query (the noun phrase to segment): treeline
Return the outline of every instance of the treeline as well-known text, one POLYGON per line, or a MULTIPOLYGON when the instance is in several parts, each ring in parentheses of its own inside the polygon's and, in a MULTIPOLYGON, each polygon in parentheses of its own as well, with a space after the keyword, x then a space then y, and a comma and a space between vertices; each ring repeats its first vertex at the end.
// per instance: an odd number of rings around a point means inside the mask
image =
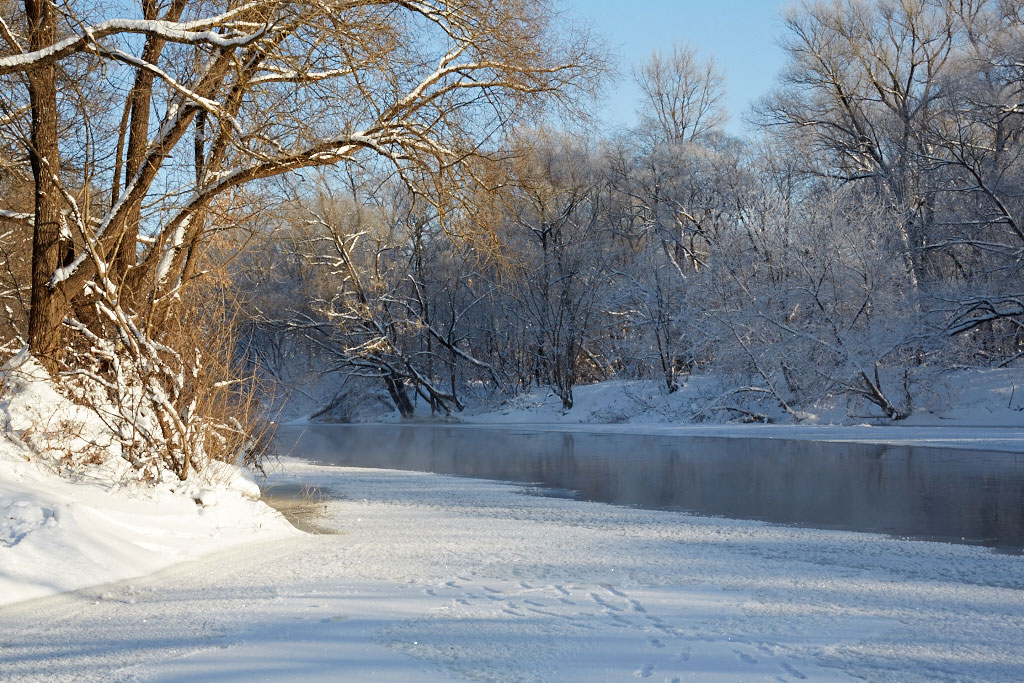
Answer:
POLYGON ((716 376, 721 391, 694 409, 694 418, 800 419, 807 407, 824 398, 845 395, 858 410, 898 420, 912 409, 920 380, 936 369, 1009 366, 1024 356, 1024 139, 1024 3, 1017 0, 842 0, 800 4, 784 16, 787 65, 771 92, 752 109, 755 133, 743 140, 724 131, 723 78, 715 65, 684 46, 654 55, 634 73, 644 95, 637 130, 574 132, 524 127, 471 164, 472 189, 453 202, 368 167, 295 185, 290 201, 260 224, 269 239, 236 263, 234 273, 253 312, 240 353, 288 383, 326 372, 338 386, 326 413, 340 419, 376 392, 408 416, 419 398, 440 415, 461 409, 468 398, 550 387, 570 410, 576 385, 611 378, 655 378, 672 393, 694 373, 716 376))

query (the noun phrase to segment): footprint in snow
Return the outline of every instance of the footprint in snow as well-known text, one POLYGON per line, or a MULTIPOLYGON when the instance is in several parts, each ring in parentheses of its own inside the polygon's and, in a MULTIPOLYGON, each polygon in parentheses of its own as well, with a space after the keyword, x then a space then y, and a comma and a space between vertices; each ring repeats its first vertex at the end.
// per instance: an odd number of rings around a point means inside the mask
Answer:
POLYGON ((675 635, 671 626, 663 620, 657 617, 645 615, 646 619, 652 626, 656 630, 661 633, 668 635, 675 635))
POLYGON ((626 596, 624 593, 615 588, 611 585, 607 584, 600 584, 604 589, 613 595, 618 597, 625 598, 626 596))
POLYGON ((733 651, 742 662, 749 665, 757 664, 758 660, 746 653, 742 652, 738 650, 733 651))
POLYGON ((632 626, 631 622, 627 619, 619 615, 615 614, 610 614, 608 615, 617 627, 625 627, 632 626))
POLYGON ((657 638, 654 638, 649 641, 652 646, 660 649, 665 647, 664 642, 657 638))
POLYGON ((807 676, 788 663, 783 661, 780 665, 783 670, 788 674, 798 679, 802 680, 806 680, 807 676))
POLYGON ((640 613, 646 613, 646 609, 643 607, 639 601, 630 599, 630 603, 634 611, 640 613))
POLYGON ((653 664, 647 663, 643 663, 639 669, 634 672, 634 676, 638 678, 649 678, 653 674, 654 668, 653 664))
POLYGON ((610 610, 618 612, 622 611, 622 608, 616 606, 603 599, 595 593, 590 593, 590 597, 594 602, 603 607, 610 610))

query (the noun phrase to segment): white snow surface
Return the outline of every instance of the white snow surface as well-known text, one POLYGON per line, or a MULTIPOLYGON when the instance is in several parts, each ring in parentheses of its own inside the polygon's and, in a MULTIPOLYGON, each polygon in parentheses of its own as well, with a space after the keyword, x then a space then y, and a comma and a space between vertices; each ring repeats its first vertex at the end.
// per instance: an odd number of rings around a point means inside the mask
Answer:
POLYGON ((189 481, 181 482, 172 476, 147 484, 135 481, 117 446, 104 441, 106 431, 93 412, 75 405, 54 391, 40 365, 22 353, 5 366, 0 394, 0 605, 145 574, 235 545, 298 534, 278 513, 259 501, 259 488, 250 476, 235 466, 214 462, 189 481))
MULTIPOLYGON (((513 681, 694 680, 1020 680, 1024 667, 1024 558, 976 547, 894 539, 877 535, 796 528, 529 495, 527 486, 420 473, 324 467, 284 458, 267 484, 315 487, 325 492, 320 523, 336 534, 302 535, 256 498, 255 483, 237 467, 212 467, 190 481, 136 482, 92 415, 53 392, 40 368, 22 355, 5 368, 0 412, 0 681, 249 680, 513 681)), ((528 423, 541 428, 733 434, 865 440, 864 431, 885 440, 1022 450, 1024 430, 1010 401, 1008 410, 979 425, 966 419, 947 429, 919 424, 911 427, 674 425, 636 411, 631 418, 602 425, 560 420, 541 405, 479 418, 480 422, 528 423)), ((577 394, 577 407, 609 410, 622 395, 634 404, 637 388, 606 384, 577 394)), ((981 381, 979 394, 988 396, 996 382, 981 381)), ((983 412, 997 401, 978 398, 983 412)))
POLYGON ((0 612, 0 678, 16 680, 170 680, 579 681, 632 680, 772 681, 869 679, 878 681, 1017 680, 1024 669, 1024 559, 973 547, 899 540, 874 535, 792 528, 525 495, 523 486, 419 473, 322 467, 286 459, 271 480, 277 484, 314 484, 327 492, 323 522, 339 532, 245 546, 143 578, 9 606, 0 612))

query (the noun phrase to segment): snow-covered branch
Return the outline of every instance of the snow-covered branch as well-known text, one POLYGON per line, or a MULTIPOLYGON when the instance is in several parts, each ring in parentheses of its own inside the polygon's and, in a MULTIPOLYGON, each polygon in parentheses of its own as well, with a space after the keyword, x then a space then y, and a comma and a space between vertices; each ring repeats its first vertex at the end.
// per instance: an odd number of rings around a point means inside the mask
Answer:
POLYGON ((262 8, 280 5, 276 0, 256 0, 216 16, 187 22, 129 19, 112 19, 82 28, 79 32, 42 49, 0 58, 0 75, 22 72, 57 61, 75 53, 88 49, 102 39, 120 34, 132 34, 158 37, 169 42, 199 45, 207 45, 224 49, 233 49, 245 46, 257 40, 267 32, 269 24, 262 25, 256 30, 249 32, 238 32, 231 27, 231 20, 262 8))

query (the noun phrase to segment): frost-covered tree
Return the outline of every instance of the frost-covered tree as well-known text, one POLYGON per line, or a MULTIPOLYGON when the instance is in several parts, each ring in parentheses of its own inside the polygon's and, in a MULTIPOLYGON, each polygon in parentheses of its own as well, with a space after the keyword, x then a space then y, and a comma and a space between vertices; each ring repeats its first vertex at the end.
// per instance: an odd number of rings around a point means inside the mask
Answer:
POLYGON ((787 131, 796 138, 807 138, 811 154, 807 170, 829 177, 871 185, 878 202, 892 207, 900 219, 892 225, 893 236, 900 241, 909 277, 918 282, 925 278, 922 248, 931 229, 934 197, 928 181, 928 166, 922 155, 929 147, 923 132, 938 112, 943 93, 940 83, 966 27, 954 10, 955 3, 939 0, 887 1, 835 0, 827 2, 805 2, 788 9, 784 17, 786 35, 782 42, 789 59, 779 87, 760 106, 761 122, 787 131))
POLYGON ((725 95, 724 76, 711 57, 702 58, 695 48, 677 42, 667 52, 655 51, 633 73, 643 97, 639 107, 642 127, 660 140, 679 143, 698 140, 719 129, 728 117, 721 101, 725 95))
MULTIPOLYGON (((135 7, 49 0, 25 0, 23 7, 3 4, 0 64, 0 139, 20 152, 20 169, 31 168, 35 203, 25 220, 33 225, 31 301, 27 340, 31 353, 51 371, 86 371, 116 392, 132 376, 146 387, 144 402, 153 413, 153 438, 167 446, 174 469, 184 478, 200 441, 186 387, 201 370, 193 349, 174 349, 162 336, 163 322, 174 319, 215 235, 243 224, 275 194, 272 179, 314 168, 375 159, 440 203, 473 182, 464 161, 480 152, 481 142, 502 126, 589 89, 601 67, 584 31, 556 32, 557 15, 545 0, 476 0, 397 2, 386 0, 256 0, 210 4, 191 0, 144 1, 135 7)), ((19 208, 0 206, 10 218, 19 208)))
POLYGON ((603 226, 600 208, 602 175, 593 154, 584 141, 544 130, 521 131, 513 141, 510 161, 495 169, 502 188, 493 194, 492 228, 511 260, 506 269, 514 278, 512 287, 505 289, 507 302, 517 310, 524 328, 523 366, 538 384, 552 386, 567 411, 573 407, 573 387, 578 383, 583 366, 595 356, 588 348, 597 331, 602 292, 606 286, 607 232, 603 226))
MULTIPOLYGON (((667 394, 676 392, 699 373, 707 394, 691 405, 692 418, 801 419, 822 401, 846 400, 851 415, 899 419, 913 407, 920 378, 949 363, 1007 365, 1024 357, 1024 292, 1021 288, 1024 208, 1024 5, 1016 0, 831 0, 797 4, 784 14, 787 65, 775 90, 755 111, 761 130, 748 140, 730 137, 720 127, 721 79, 714 66, 683 46, 651 57, 636 73, 642 92, 640 125, 631 131, 575 136, 530 125, 500 142, 488 163, 472 163, 464 201, 436 212, 422 231, 395 231, 353 249, 360 276, 374 279, 366 310, 379 315, 386 333, 366 336, 388 342, 390 367, 415 367, 395 374, 411 396, 428 385, 451 396, 470 396, 485 385, 510 391, 547 387, 570 409, 573 385, 609 377, 655 379, 667 394), (447 235, 477 236, 458 244, 447 235)), ((358 327, 344 327, 350 336, 339 348, 360 350, 358 327)), ((387 200, 374 209, 399 214, 402 202, 387 200)), ((457 406, 424 388, 425 401, 457 406)))

